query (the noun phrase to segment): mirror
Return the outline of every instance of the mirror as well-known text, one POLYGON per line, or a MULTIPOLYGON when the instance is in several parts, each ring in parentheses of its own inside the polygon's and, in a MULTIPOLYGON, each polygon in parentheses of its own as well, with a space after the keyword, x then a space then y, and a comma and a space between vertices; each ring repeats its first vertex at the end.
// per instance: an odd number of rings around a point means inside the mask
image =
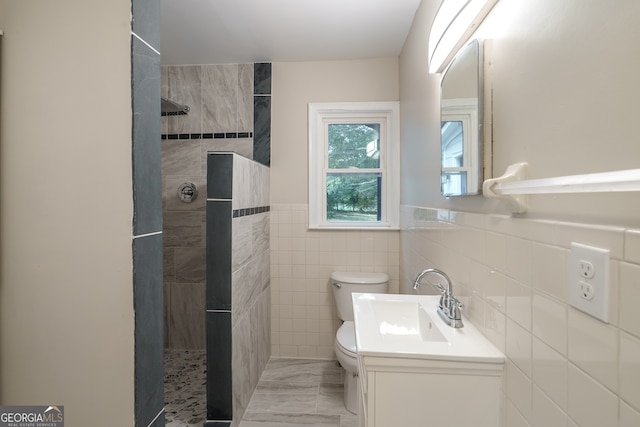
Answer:
POLYGON ((479 40, 471 40, 456 56, 443 76, 441 86, 441 191, 444 196, 480 195, 483 179, 483 140, 482 129, 483 117, 482 113, 483 95, 483 64, 482 45, 479 40))

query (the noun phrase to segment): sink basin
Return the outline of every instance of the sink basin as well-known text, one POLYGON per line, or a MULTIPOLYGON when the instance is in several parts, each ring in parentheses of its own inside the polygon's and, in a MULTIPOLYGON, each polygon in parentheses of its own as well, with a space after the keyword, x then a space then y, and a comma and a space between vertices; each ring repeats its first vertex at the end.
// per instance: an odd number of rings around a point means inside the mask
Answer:
POLYGON ((357 354, 371 356, 490 363, 504 363, 504 355, 474 327, 471 322, 465 320, 463 328, 451 328, 436 314, 440 295, 416 295, 352 293, 356 336, 357 354))
POLYGON ((383 340, 387 341, 391 345, 403 340, 434 341, 445 342, 446 338, 435 325, 433 321, 422 305, 416 301, 396 301, 372 300, 371 306, 375 320, 376 326, 383 340))

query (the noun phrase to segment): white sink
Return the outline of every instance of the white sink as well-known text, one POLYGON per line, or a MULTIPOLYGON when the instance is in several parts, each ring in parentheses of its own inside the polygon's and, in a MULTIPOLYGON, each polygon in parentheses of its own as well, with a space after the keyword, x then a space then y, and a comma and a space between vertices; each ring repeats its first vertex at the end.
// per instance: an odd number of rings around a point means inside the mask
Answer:
POLYGON ((453 361, 493 363, 504 364, 504 355, 475 328, 469 321, 465 319, 463 328, 453 328, 445 324, 436 312, 440 296, 424 295, 380 294, 355 293, 351 296, 353 300, 357 350, 360 355, 453 361))
POLYGON ((396 344, 404 340, 423 341, 423 342, 436 341, 442 342, 447 341, 445 337, 434 324, 431 318, 422 305, 417 301, 372 300, 370 303, 374 317, 375 324, 381 337, 387 344, 392 345, 396 344))

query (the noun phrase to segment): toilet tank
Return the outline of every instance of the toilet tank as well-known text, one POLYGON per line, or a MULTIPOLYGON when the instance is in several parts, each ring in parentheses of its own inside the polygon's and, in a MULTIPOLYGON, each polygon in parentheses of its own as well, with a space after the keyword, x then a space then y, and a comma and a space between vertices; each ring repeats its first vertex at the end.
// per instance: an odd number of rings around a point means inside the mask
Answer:
POLYGON ((351 293, 355 292, 368 293, 387 293, 389 277, 386 273, 360 272, 333 272, 331 276, 333 291, 338 317, 344 321, 353 321, 354 317, 351 293))

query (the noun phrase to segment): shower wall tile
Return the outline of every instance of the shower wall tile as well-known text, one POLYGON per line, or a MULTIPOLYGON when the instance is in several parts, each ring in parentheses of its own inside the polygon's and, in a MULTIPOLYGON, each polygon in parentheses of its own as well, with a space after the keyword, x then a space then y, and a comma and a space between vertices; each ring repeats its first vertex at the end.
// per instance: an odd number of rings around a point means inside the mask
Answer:
POLYGON ((256 376, 258 371, 257 360, 254 356, 255 352, 252 347, 252 342, 250 317, 247 312, 239 321, 233 322, 232 337, 232 342, 234 358, 232 362, 233 406, 234 420, 238 420, 239 414, 243 414, 250 400, 257 381, 255 383, 251 380, 256 376))
POLYGON ((203 121, 209 124, 208 132, 235 132, 239 131, 237 118, 238 102, 238 65, 233 64, 231 65, 202 65, 203 121))
POLYGON ((270 96, 254 96, 254 148, 253 159, 267 166, 270 166, 270 141, 271 119, 271 100, 270 96))
POLYGON ((135 414, 137 426, 148 426, 164 406, 163 365, 163 323, 162 240, 162 235, 158 234, 150 236, 133 239, 133 283, 135 318, 135 414))
POLYGON ((161 178, 160 124, 159 91, 160 77, 159 68, 160 60, 159 56, 137 38, 133 37, 132 46, 132 77, 133 93, 132 97, 133 119, 133 180, 134 208, 133 229, 134 235, 144 234, 159 231, 162 223, 161 206, 161 178))
POLYGON ((201 161, 200 142, 197 140, 162 140, 162 172, 165 176, 178 175, 201 175, 201 161))
POLYGON ((235 324, 240 318, 246 314, 269 284, 269 277, 264 273, 270 270, 270 260, 268 252, 253 255, 250 259, 250 262, 245 263, 241 268, 233 272, 232 279, 232 290, 233 312, 232 320, 235 324))
MULTIPOLYGON (((190 106, 191 110, 186 116, 169 116, 161 118, 162 137, 166 140, 183 142, 196 137, 204 152, 213 151, 224 151, 235 152, 250 159, 254 158, 255 113, 254 108, 254 98, 255 78, 257 74, 259 91, 266 93, 270 91, 271 64, 257 64, 258 73, 254 64, 236 64, 185 66, 165 66, 161 68, 162 76, 162 96, 190 106)), ((260 153, 264 158, 268 158, 268 149, 264 147, 264 143, 270 143, 268 135, 271 131, 263 126, 261 133, 260 153)), ((260 122, 264 123, 265 111, 260 111, 260 122)), ((202 167, 206 174, 206 166, 202 167)), ((185 170, 186 175, 192 173, 185 170)))
POLYGON ((206 313, 207 319, 207 419, 220 421, 232 420, 232 372, 230 368, 232 364, 231 312, 211 312, 206 313))
POLYGON ((230 201, 207 201, 207 253, 206 257, 207 263, 206 271, 207 283, 207 310, 231 310, 231 267, 232 263, 231 256, 231 224, 232 214, 230 201))
POLYGON ((204 283, 206 278, 206 266, 205 248, 199 247, 189 248, 191 247, 180 247, 174 249, 175 275, 175 281, 183 283, 204 283))
POLYGON ((232 271, 236 271, 250 260, 253 253, 253 241, 254 235, 252 231, 252 224, 256 215, 232 219, 232 240, 231 244, 232 250, 232 271))
POLYGON ((163 224, 164 244, 165 248, 172 247, 201 247, 201 212, 165 212, 163 224))
POLYGON ((170 348, 177 349, 202 349, 206 348, 206 313, 205 300, 206 288, 204 283, 172 283, 170 290, 170 307, 169 330, 170 348))
POLYGON ((232 373, 232 392, 231 396, 233 420, 232 425, 238 425, 247 406, 260 375, 270 356, 270 294, 269 211, 264 209, 258 210, 252 208, 268 206, 268 196, 258 194, 254 189, 268 189, 268 168, 258 163, 233 153, 208 153, 208 186, 209 192, 207 206, 207 275, 208 315, 228 309, 231 323, 231 340, 233 360, 226 368, 232 373), (266 201, 266 205, 254 205, 251 203, 266 201), (261 178, 267 181, 264 185, 256 181, 261 178), (224 305, 227 297, 230 305, 224 305))
POLYGON ((163 246, 163 280, 165 283, 170 282, 175 282, 175 273, 174 248, 167 248, 163 246))
POLYGON ((190 110, 187 115, 173 116, 167 116, 169 133, 202 133, 202 99, 201 76, 201 66, 169 66, 167 68, 169 89, 168 93, 169 99, 180 104, 189 106, 190 110))
POLYGON ((232 206, 234 210, 238 209, 255 207, 256 205, 252 204, 252 182, 253 174, 255 173, 252 167, 255 163, 252 161, 239 156, 233 156, 232 188, 233 198, 233 202, 232 206))
POLYGON ((224 65, 202 65, 202 80, 203 96, 208 99, 220 97, 226 98, 235 97, 238 91, 238 64, 228 64, 224 65))
POLYGON ((161 97, 166 98, 168 98, 169 94, 169 85, 168 70, 168 66, 162 66, 160 67, 161 79, 161 87, 160 85, 161 93, 161 97))
MULTIPOLYGON (((238 130, 245 130, 243 131, 253 130, 253 98, 254 76, 254 64, 240 64, 238 67, 238 115, 238 130)), ((250 158, 253 156, 245 156, 250 158)))
POLYGON ((233 209, 238 209, 265 206, 269 205, 269 168, 254 161, 240 156, 234 156, 233 177, 233 192, 234 196, 233 203, 233 209))
POLYGON ((254 338, 253 343, 254 349, 257 349, 256 354, 258 362, 258 381, 271 356, 271 283, 269 278, 268 285, 255 305, 254 305, 250 314, 251 318, 252 334, 254 338))
POLYGON ((132 31, 138 36, 144 40, 156 50, 160 51, 160 4, 155 0, 132 0, 132 31))
MULTIPOLYGON (((206 154, 213 151, 218 152, 233 152, 249 159, 251 159, 253 155, 253 138, 238 138, 234 139, 210 139, 202 140, 201 145, 205 160, 206 158, 206 154)), ((203 173, 206 173, 207 166, 205 161, 202 166, 203 173)))
POLYGON ((261 215, 255 215, 253 221, 251 225, 252 229, 253 241, 254 252, 258 253, 262 253, 270 250, 270 213, 266 213, 261 215))
POLYGON ((170 296, 171 294, 171 287, 173 283, 165 280, 163 284, 163 332, 164 344, 165 348, 171 348, 170 341, 170 335, 169 333, 171 317, 171 310, 170 312, 171 304, 170 296))
POLYGON ((204 212, 206 207, 206 198, 207 192, 206 179, 205 175, 171 175, 165 176, 163 187, 163 207, 168 211, 199 211, 204 212), (198 193, 196 199, 190 203, 186 203, 181 200, 178 194, 178 188, 184 183, 191 183, 195 184, 198 193))

